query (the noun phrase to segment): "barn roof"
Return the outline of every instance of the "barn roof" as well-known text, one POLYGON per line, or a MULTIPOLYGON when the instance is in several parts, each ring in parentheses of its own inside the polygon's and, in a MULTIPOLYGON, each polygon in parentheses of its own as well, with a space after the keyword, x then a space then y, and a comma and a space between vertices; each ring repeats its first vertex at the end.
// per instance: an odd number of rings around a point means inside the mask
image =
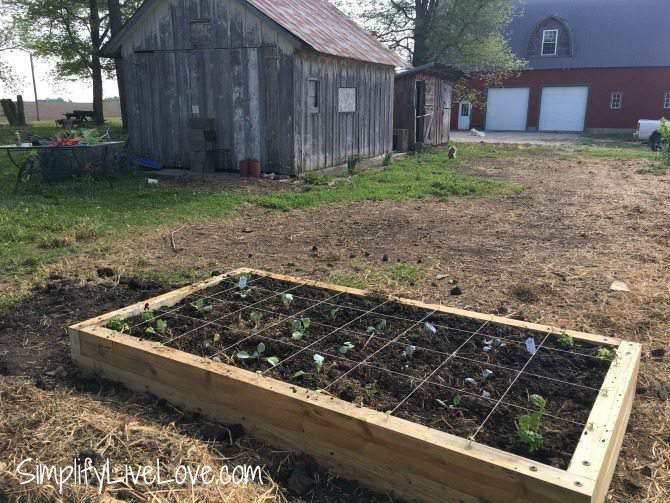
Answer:
POLYGON ((510 41, 513 51, 525 60, 528 56, 528 47, 531 34, 542 21, 550 17, 555 17, 566 24, 573 38, 574 56, 558 57, 534 57, 529 59, 529 68, 537 69, 670 66, 670 51, 668 47, 668 36, 670 24, 670 9, 666 0, 521 0, 521 15, 515 18, 510 27, 510 41))
POLYGON ((396 72, 396 79, 403 78, 420 74, 431 74, 448 81, 456 81, 464 76, 463 72, 453 67, 434 62, 415 67, 402 69, 396 72))
MULTIPOLYGON (((408 64, 397 54, 386 47, 374 37, 326 0, 238 0, 250 5, 276 23, 315 51, 325 54, 397 67, 404 67, 408 64)), ((120 32, 110 39, 101 52, 106 55, 111 55, 120 46, 133 25, 141 21, 144 16, 149 13, 156 3, 164 0, 146 0, 120 32)))

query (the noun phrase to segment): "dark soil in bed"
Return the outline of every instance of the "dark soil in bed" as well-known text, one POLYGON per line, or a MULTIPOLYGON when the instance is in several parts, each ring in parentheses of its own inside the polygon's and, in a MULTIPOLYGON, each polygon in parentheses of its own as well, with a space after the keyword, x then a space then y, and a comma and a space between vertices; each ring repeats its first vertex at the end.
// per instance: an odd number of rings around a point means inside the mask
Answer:
POLYGON ((567 346, 561 334, 547 334, 408 306, 389 299, 358 296, 250 275, 246 284, 233 277, 187 298, 174 306, 126 320, 128 334, 161 342, 167 346, 256 372, 302 387, 328 393, 343 400, 386 413, 448 433, 467 438, 564 469, 568 465, 611 362, 595 357, 599 346, 579 341, 567 346), (536 393, 547 401, 542 423, 543 448, 532 453, 518 439, 516 424, 519 418, 536 410, 528 398, 536 393))

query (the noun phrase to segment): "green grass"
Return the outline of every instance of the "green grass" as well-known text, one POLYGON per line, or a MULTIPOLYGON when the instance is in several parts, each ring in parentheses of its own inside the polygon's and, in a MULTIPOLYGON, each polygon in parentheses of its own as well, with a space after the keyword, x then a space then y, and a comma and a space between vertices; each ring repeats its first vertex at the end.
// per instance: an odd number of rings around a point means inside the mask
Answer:
MULTIPOLYGON (((16 170, 3 155, 0 159, 0 242, 4 243, 0 251, 0 274, 4 276, 32 273, 42 265, 69 254, 85 252, 95 248, 104 249, 135 236, 143 236, 162 226, 175 225, 201 219, 222 218, 246 204, 254 204, 279 210, 314 207, 325 204, 350 202, 391 200, 398 201, 431 197, 444 200, 449 197, 519 190, 516 186, 465 175, 454 168, 481 154, 474 149, 456 161, 448 161, 445 151, 435 151, 401 161, 382 171, 365 171, 351 178, 312 177, 311 181, 321 185, 307 185, 305 192, 264 195, 251 195, 230 189, 226 191, 196 190, 187 186, 179 187, 163 185, 148 186, 144 177, 125 176, 114 179, 112 188, 105 182, 73 182, 43 186, 38 193, 13 193, 16 170), (327 186, 333 180, 335 186, 327 186)), ((41 136, 53 135, 59 129, 41 124, 29 129, 41 136)), ((13 129, 0 126, 0 143, 12 143, 13 129)), ((117 138, 123 135, 118 128, 112 128, 112 135, 117 138)), ((410 270, 397 272, 397 276, 414 275, 410 270)))

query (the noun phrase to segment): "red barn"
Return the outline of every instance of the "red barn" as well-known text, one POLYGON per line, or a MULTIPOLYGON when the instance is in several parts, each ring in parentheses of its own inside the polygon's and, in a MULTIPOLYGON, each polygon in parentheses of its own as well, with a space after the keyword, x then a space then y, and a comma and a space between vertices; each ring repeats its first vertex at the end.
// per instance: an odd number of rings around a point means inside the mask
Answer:
POLYGON ((529 62, 527 68, 516 77, 505 81, 501 87, 485 89, 481 82, 471 82, 472 88, 481 89, 486 105, 481 107, 473 106, 466 101, 453 104, 452 127, 458 129, 478 128, 493 131, 523 131, 621 133, 634 131, 639 119, 658 119, 663 116, 670 117, 670 3, 665 0, 523 0, 521 13, 510 26, 509 41, 514 53, 529 62))

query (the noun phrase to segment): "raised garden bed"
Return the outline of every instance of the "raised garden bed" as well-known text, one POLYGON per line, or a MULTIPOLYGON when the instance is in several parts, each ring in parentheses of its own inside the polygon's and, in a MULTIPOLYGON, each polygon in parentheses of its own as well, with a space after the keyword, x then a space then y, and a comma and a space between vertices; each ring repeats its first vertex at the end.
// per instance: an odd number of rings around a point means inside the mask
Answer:
POLYGON ((371 295, 365 292, 257 271, 242 269, 70 327, 73 359, 80 365, 140 391, 149 391, 176 404, 226 422, 239 422, 277 446, 306 452, 341 474, 411 500, 434 501, 603 502, 616 462, 632 404, 640 355, 639 344, 432 305, 371 295))

